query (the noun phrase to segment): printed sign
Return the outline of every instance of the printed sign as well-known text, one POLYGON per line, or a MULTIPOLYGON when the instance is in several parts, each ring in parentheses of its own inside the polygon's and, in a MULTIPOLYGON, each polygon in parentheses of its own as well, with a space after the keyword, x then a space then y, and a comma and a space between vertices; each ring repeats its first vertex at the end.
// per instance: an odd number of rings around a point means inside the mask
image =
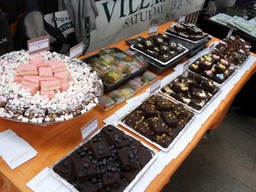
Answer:
POLYGON ((116 42, 126 39, 135 35, 141 32, 146 31, 150 28, 150 31, 156 31, 156 26, 153 27, 152 23, 159 25, 178 18, 192 13, 198 11, 202 9, 205 2, 205 0, 117 0, 119 1, 111 0, 102 0, 100 1, 96 1, 96 5, 99 13, 99 15, 96 19, 96 29, 90 32, 91 42, 88 48, 87 52, 91 52, 116 42), (152 28, 149 27, 152 25, 152 28))
POLYGON ((99 119, 95 118, 83 127, 81 129, 82 136, 82 140, 83 142, 86 141, 93 135, 98 131, 98 120, 99 119))
POLYGON ((49 38, 48 36, 44 36, 42 37, 31 39, 27 41, 29 54, 33 54, 44 51, 49 50, 49 38))
POLYGON ((75 46, 71 48, 70 49, 70 58, 74 58, 79 56, 82 55, 84 49, 84 45, 85 44, 82 43, 78 44, 75 46))
POLYGON ((161 80, 159 79, 155 79, 157 80, 152 81, 150 87, 150 94, 152 94, 159 89, 160 89, 161 85, 161 80))

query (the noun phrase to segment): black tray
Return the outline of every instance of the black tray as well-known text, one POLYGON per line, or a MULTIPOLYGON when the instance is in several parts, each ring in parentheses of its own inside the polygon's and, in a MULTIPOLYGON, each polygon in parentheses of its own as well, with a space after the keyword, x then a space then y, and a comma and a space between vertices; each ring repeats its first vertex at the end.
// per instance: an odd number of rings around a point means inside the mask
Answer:
POLYGON ((196 43, 193 43, 177 37, 173 36, 166 32, 166 35, 171 35, 169 36, 173 39, 171 40, 179 44, 180 44, 185 47, 189 50, 189 54, 188 54, 190 57, 194 55, 201 50, 205 48, 206 44, 213 38, 209 35, 207 36, 196 43))
POLYGON ((167 65, 162 65, 157 62, 157 61, 150 58, 141 53, 134 50, 131 50, 137 53, 135 54, 139 56, 140 56, 144 57, 143 58, 149 65, 148 69, 154 73, 159 75, 160 74, 161 74, 167 70, 168 69, 175 66, 177 64, 184 58, 188 55, 189 52, 187 52, 182 55, 171 62, 167 65))
MULTIPOLYGON (((108 84, 103 82, 104 89, 104 93, 106 94, 114 90, 119 88, 122 84, 123 85, 133 78, 142 74, 143 74, 148 67, 149 65, 146 63, 144 67, 135 72, 130 74, 130 75, 123 78, 117 82, 113 84, 108 84)), ((91 65, 90 64, 89 60, 93 58, 101 56, 98 54, 94 54, 96 55, 93 55, 83 59, 82 60, 89 65, 91 65)), ((112 49, 116 52, 120 52, 126 54, 123 50, 119 49, 114 47, 115 48, 109 48, 107 49, 112 49)))

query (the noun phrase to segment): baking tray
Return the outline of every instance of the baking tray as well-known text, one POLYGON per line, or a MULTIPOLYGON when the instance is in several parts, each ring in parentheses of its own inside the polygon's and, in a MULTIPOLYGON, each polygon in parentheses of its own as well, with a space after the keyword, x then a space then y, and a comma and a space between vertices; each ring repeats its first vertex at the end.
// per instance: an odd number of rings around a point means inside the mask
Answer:
POLYGON ((183 52, 170 59, 169 61, 165 62, 163 62, 153 57, 138 49, 133 46, 135 45, 131 45, 130 48, 142 54, 152 60, 156 62, 162 66, 165 66, 170 64, 178 59, 183 56, 187 54, 190 51, 187 48, 179 44, 177 45, 181 47, 185 50, 183 52))
MULTIPOLYGON (((212 39, 212 36, 208 35, 208 36, 204 38, 197 43, 193 43, 186 40, 184 40, 180 38, 172 36, 172 41, 173 41, 184 46, 185 47, 189 50, 189 54, 188 54, 190 57, 194 55, 200 51, 201 50, 205 48, 207 43, 212 39)), ((165 32, 165 34, 170 35, 169 33, 165 32)))
MULTIPOLYGON (((159 92, 163 95, 168 98, 171 98, 182 104, 188 108, 189 109, 193 111, 198 114, 203 112, 207 106, 209 106, 214 99, 219 95, 221 91, 220 86, 213 81, 213 83, 215 87, 216 91, 214 95, 212 95, 212 97, 207 101, 206 102, 201 109, 196 109, 193 107, 192 107, 186 103, 182 101, 177 99, 170 95, 162 91, 163 88, 168 85, 176 79, 180 77, 185 77, 183 76, 187 73, 197 74, 191 71, 188 70, 186 71, 181 75, 176 78, 172 81, 168 83, 168 84, 161 88, 159 92)), ((202 76, 200 77, 204 80, 210 80, 202 76)))
MULTIPOLYGON (((234 70, 232 74, 228 77, 221 83, 220 83, 213 79, 204 75, 202 72, 203 72, 203 69, 199 71, 201 72, 197 73, 194 71, 192 71, 188 66, 188 70, 193 73, 198 74, 207 79, 209 79, 213 81, 214 81, 214 83, 218 85, 220 87, 226 84, 229 80, 229 79, 233 77, 236 72, 238 68, 239 67, 237 67, 231 63, 230 66, 234 68, 234 70)), ((191 65, 196 62, 199 58, 198 58, 189 65, 191 65)))
MULTIPOLYGON (((181 138, 183 134, 189 127, 194 120, 195 118, 195 113, 191 110, 182 104, 181 104, 175 100, 169 97, 165 97, 165 96, 158 93, 154 93, 156 94, 149 96, 142 101, 136 105, 135 104, 134 108, 127 111, 127 114, 126 114, 119 119, 118 123, 124 127, 125 128, 137 135, 145 140, 158 148, 162 151, 167 152, 171 150, 177 141, 181 138), (124 120, 129 114, 139 108, 143 103, 144 102, 152 96, 158 96, 163 98, 175 104, 177 104, 181 106, 187 112, 192 114, 192 117, 188 121, 184 127, 182 127, 178 134, 175 137, 170 143, 168 146, 168 147, 161 146, 160 144, 153 141, 149 138, 142 134, 137 131, 130 126, 125 123, 124 120)), ((175 129, 179 129, 177 128, 172 128, 175 129)))
POLYGON ((139 142, 143 146, 151 153, 152 157, 144 166, 129 184, 123 191, 126 192, 130 191, 136 183, 145 173, 150 168, 157 158, 158 156, 158 152, 154 149, 148 145, 138 140, 132 135, 124 130, 121 129, 111 124, 106 124, 106 125, 96 131, 88 140, 83 143, 82 143, 76 147, 66 155, 58 161, 52 165, 50 169, 50 173, 58 180, 64 184, 66 186, 72 191, 74 192, 78 192, 80 191, 71 184, 71 183, 66 180, 53 170, 55 166, 67 157, 70 156, 70 155, 88 142, 92 142, 93 137, 100 133, 103 128, 109 126, 110 126, 114 129, 116 129, 124 133, 133 139, 139 142))
POLYGON ((204 35, 201 39, 197 40, 191 40, 178 35, 174 34, 169 31, 173 28, 174 28, 175 25, 178 25, 178 23, 174 23, 176 24, 171 25, 166 31, 165 33, 168 35, 173 36, 171 37, 175 37, 188 42, 196 44, 200 43, 202 41, 209 36, 209 34, 204 32, 205 33, 205 37, 204 35))
POLYGON ((165 33, 166 34, 176 38, 178 38, 185 41, 195 44, 199 44, 205 40, 206 39, 210 37, 212 37, 208 35, 208 34, 201 39, 196 41, 190 40, 180 36, 173 34, 169 32, 168 33, 168 29, 165 33))
MULTIPOLYGON (((119 88, 120 86, 125 84, 126 83, 130 80, 137 76, 138 76, 144 73, 148 67, 149 66, 148 63, 145 62, 145 66, 144 66, 140 69, 134 72, 133 72, 129 75, 125 77, 124 77, 115 83, 111 84, 110 84, 103 82, 104 92, 106 94, 114 90, 119 88)), ((93 55, 83 59, 82 60, 89 65, 91 65, 90 60, 94 58, 98 58, 100 56, 99 53, 93 55)), ((126 55, 128 54, 122 50, 115 47, 111 48, 107 48, 112 50, 118 53, 122 53, 126 55)))
POLYGON ((154 73, 159 75, 166 71, 168 69, 175 66, 178 63, 187 56, 188 52, 180 57, 173 61, 167 65, 164 66, 160 64, 156 61, 134 50, 131 51, 137 52, 135 54, 139 56, 142 56, 143 58, 149 65, 148 69, 154 73))

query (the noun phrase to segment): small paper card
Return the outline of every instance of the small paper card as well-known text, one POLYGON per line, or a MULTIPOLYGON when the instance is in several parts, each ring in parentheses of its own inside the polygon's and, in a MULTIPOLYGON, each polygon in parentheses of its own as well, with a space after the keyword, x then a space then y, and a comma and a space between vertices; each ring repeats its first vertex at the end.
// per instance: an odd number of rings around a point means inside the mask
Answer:
POLYGON ((3 131, 5 132, 0 133, 0 154, 4 160, 12 170, 13 169, 26 162, 37 155, 37 151, 31 147, 32 146, 17 135, 17 134, 10 130, 3 131))
POLYGON ((148 30, 148 34, 150 34, 157 33, 158 29, 158 25, 154 24, 155 25, 151 25, 148 30))
POLYGON ((26 184, 29 188, 36 192, 71 192, 71 190, 69 189, 63 184, 59 181, 52 175, 51 176, 50 169, 47 167, 42 171, 26 184))
POLYGON ((49 50, 49 37, 47 36, 42 36, 44 37, 35 38, 27 41, 28 48, 29 54, 33 54, 44 51, 49 50))
POLYGON ((181 16, 178 21, 179 22, 184 22, 186 18, 186 16, 181 16))
POLYGON ((229 29, 227 36, 228 37, 232 35, 234 30, 232 27, 231 29, 229 29))
POLYGON ((83 127, 81 128, 82 138, 82 142, 86 141, 94 134, 98 131, 98 120, 99 119, 95 118, 92 120, 87 124, 83 127))
POLYGON ((185 72, 188 68, 190 64, 190 60, 188 60, 178 65, 174 68, 175 71, 181 74, 185 72))
POLYGON ((159 89, 160 89, 161 85, 161 80, 160 79, 156 79, 149 84, 151 84, 150 87, 150 94, 152 94, 159 89))
POLYGON ((72 59, 77 57, 81 55, 82 55, 84 49, 84 45, 83 42, 80 43, 70 48, 70 58, 72 58, 72 59))

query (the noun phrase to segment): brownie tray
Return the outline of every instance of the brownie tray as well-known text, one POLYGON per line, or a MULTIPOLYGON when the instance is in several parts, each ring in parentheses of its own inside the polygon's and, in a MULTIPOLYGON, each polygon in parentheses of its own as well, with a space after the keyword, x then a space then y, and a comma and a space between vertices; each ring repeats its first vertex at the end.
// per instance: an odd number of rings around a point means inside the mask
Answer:
MULTIPOLYGON (((126 112, 128 113, 119 119, 119 124, 121 125, 130 131, 136 134, 141 137, 148 142, 155 146, 161 150, 166 152, 171 150, 175 144, 183 134, 193 121, 195 117, 195 113, 178 102, 170 98, 164 96, 157 93, 158 94, 152 95, 147 98, 142 102, 137 105, 131 110, 126 112), (146 105, 143 105, 152 99, 159 98, 165 102, 169 104, 169 110, 163 109, 162 108, 162 112, 158 107, 156 116, 149 116, 145 114, 145 111, 151 111, 143 108, 146 105), (167 125, 167 121, 163 118, 162 114, 174 114, 175 118, 172 123, 168 122, 169 125, 167 125), (151 125, 155 124, 155 128, 160 130, 154 130, 150 127, 145 126, 151 133, 149 134, 143 131, 140 125, 147 125, 148 121, 151 125), (154 120, 159 118, 160 122, 166 125, 168 126, 167 131, 163 132, 160 129, 158 125, 154 120), (181 111, 175 112, 175 108, 181 111), (140 118, 140 113, 143 115, 140 118)), ((153 104, 157 107, 160 105, 153 104)))
POLYGON ((80 192, 84 191, 88 192, 98 190, 122 191, 126 192, 131 190, 135 184, 140 178, 151 166, 156 159, 158 155, 157 151, 143 143, 125 131, 111 124, 108 124, 98 130, 85 142, 80 144, 65 156, 51 166, 51 174, 66 186, 73 192, 80 192), (65 177, 60 175, 65 172, 65 177), (109 147, 104 147, 108 145, 101 144, 109 144, 109 147), (130 160, 130 159, 137 160, 134 162, 130 160), (67 172, 71 173, 69 177, 67 172), (99 148, 103 151, 100 153, 99 148), (77 173, 77 177, 73 175, 77 173), (81 167, 77 164, 83 165, 81 167), (84 171, 88 169, 88 172, 84 171), (74 177, 76 181, 73 181, 74 177))
MULTIPOLYGON (((202 111, 204 111, 206 107, 210 105, 211 103, 217 96, 220 92, 221 91, 220 86, 213 81, 191 71, 188 70, 183 73, 183 74, 179 76, 169 83, 163 87, 161 88, 160 93, 167 97, 167 98, 171 98, 182 104, 187 108, 197 113, 202 113, 202 111), (199 100, 200 99, 196 99, 193 103, 193 98, 190 97, 188 98, 192 100, 188 103, 187 103, 179 96, 181 92, 173 91, 173 88, 170 88, 169 86, 172 86, 175 80, 177 80, 183 82, 183 80, 189 78, 187 77, 188 73, 189 73, 195 76, 200 76, 201 81, 200 84, 200 85, 204 83, 204 82, 211 81, 213 86, 213 93, 211 93, 205 88, 201 89, 202 88, 199 88, 208 94, 209 92, 211 95, 211 96, 205 99, 199 100), (168 94, 167 92, 168 88, 169 87, 170 90, 168 94), (201 103, 203 102, 202 106, 198 104, 202 104, 201 103), (166 88, 167 86, 167 90, 166 88)), ((187 88, 189 89, 185 96, 185 93, 181 93, 181 95, 188 97, 187 95, 189 95, 191 95, 191 88, 187 88)), ((196 89, 197 87, 199 85, 196 85, 196 89)))
POLYGON ((151 59, 152 60, 156 61, 160 66, 164 66, 173 64, 174 63, 179 59, 184 57, 189 51, 187 48, 179 44, 178 45, 184 49, 184 51, 180 53, 166 62, 163 62, 159 60, 158 59, 153 57, 138 49, 134 47, 134 45, 129 46, 132 47, 130 48, 138 52, 151 59))

